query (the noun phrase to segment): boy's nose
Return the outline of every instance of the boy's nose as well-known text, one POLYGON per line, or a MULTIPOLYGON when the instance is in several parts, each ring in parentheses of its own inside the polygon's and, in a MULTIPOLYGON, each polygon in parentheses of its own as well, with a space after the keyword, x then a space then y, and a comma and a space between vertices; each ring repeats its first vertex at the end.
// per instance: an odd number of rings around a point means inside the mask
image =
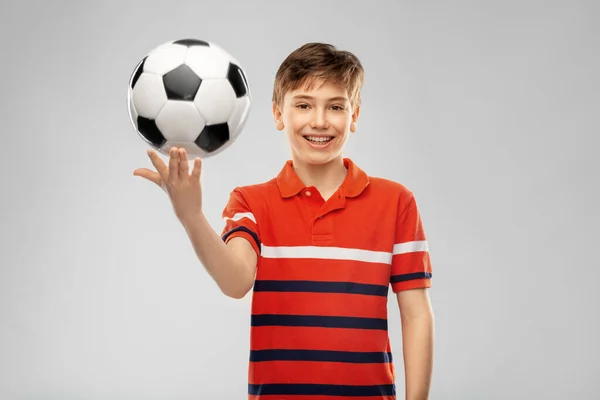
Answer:
POLYGON ((326 118, 324 113, 322 112, 318 112, 318 111, 313 114, 312 125, 313 128, 326 128, 327 124, 326 118))

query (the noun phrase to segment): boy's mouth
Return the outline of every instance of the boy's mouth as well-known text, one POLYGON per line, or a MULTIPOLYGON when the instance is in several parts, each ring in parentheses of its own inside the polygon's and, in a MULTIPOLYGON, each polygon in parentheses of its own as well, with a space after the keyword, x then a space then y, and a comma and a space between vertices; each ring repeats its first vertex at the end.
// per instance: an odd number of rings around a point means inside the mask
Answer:
POLYGON ((304 136, 304 138, 308 141, 312 143, 321 144, 327 143, 333 139, 333 137, 331 136, 304 136))

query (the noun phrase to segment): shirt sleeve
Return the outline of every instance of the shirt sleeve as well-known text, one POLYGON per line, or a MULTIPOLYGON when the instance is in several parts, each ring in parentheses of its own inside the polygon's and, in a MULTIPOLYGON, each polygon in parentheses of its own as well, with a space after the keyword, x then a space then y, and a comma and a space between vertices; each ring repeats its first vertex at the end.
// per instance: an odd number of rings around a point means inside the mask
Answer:
POLYGON ((421 218, 417 204, 414 196, 412 193, 407 197, 407 201, 400 200, 392 258, 390 282, 393 292, 397 293, 404 290, 420 288, 427 288, 431 287, 432 268, 427 240, 423 227, 421 218))
POLYGON ((245 198, 241 190, 237 188, 231 192, 230 197, 222 213, 222 217, 225 223, 221 236, 223 241, 227 244, 233 237, 242 237, 248 240, 258 255, 260 255, 261 249, 261 241, 258 227, 256 219, 245 198))

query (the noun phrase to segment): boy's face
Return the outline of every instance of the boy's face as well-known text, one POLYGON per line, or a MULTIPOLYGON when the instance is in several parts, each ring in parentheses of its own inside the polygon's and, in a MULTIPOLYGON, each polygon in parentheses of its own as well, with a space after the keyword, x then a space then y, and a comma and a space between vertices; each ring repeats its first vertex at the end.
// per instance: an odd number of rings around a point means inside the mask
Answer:
POLYGON ((353 110, 346 89, 326 81, 323 85, 318 82, 310 89, 306 86, 285 94, 282 106, 273 105, 273 113, 277 129, 281 131, 285 129, 291 149, 293 160, 300 163, 315 164, 325 164, 340 156, 348 138, 349 132, 355 132, 360 106, 353 110))

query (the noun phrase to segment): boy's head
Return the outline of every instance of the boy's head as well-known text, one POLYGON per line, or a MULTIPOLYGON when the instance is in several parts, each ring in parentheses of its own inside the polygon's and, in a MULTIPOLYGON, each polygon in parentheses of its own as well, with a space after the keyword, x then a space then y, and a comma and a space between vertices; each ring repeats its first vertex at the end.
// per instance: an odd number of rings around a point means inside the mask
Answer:
POLYGON ((361 103, 360 92, 363 84, 364 74, 363 68, 358 58, 350 52, 336 49, 333 45, 322 43, 308 43, 293 51, 282 63, 276 73, 273 94, 273 113, 277 129, 286 130, 294 161, 313 164, 324 164, 340 156, 350 132, 355 132, 361 103), (323 144, 319 144, 324 140, 330 140, 323 144))

